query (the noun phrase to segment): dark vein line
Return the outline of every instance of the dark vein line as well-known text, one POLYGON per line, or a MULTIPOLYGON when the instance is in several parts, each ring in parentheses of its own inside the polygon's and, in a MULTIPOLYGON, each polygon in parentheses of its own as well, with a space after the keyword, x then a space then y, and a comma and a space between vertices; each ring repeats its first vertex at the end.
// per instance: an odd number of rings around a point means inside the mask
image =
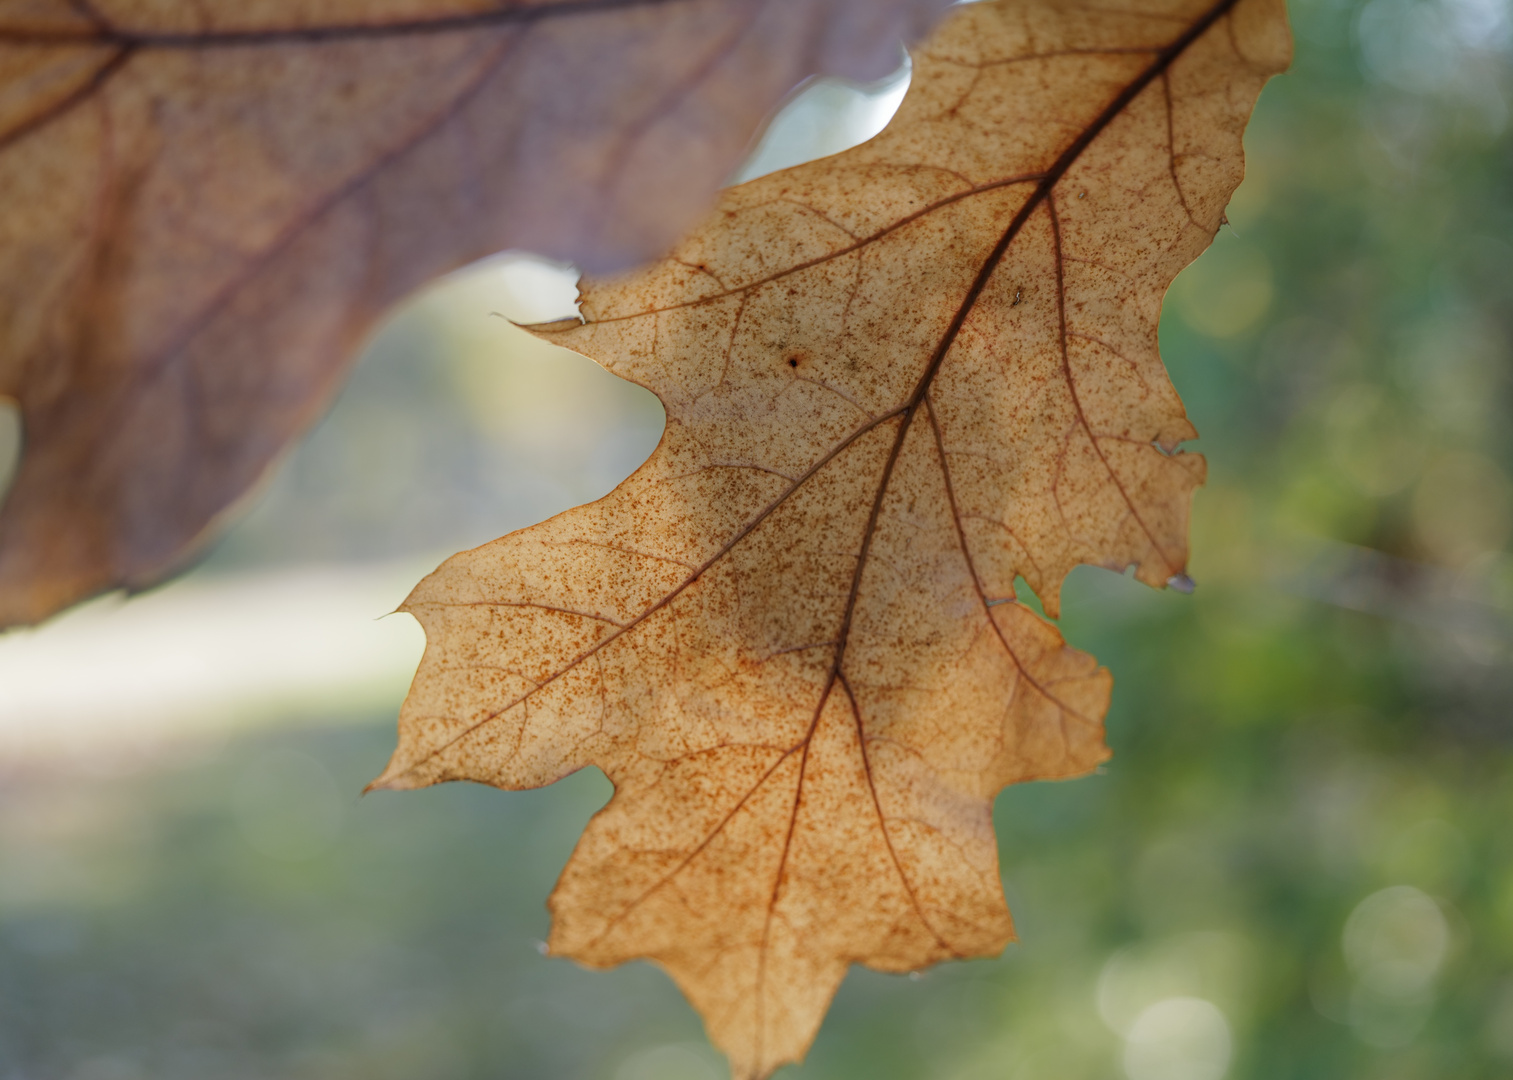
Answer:
POLYGON ((132 45, 119 45, 107 59, 77 88, 36 115, 23 121, 15 127, 0 134, 0 152, 70 112, 102 88, 125 64, 136 50, 132 45))
POLYGON ((1160 46, 1128 46, 1118 47, 1069 48, 1038 53, 1032 53, 975 63, 935 58, 937 62, 948 64, 952 66, 978 70, 1012 65, 1040 60, 1082 55, 1093 56, 1126 55, 1151 55, 1160 52, 1160 46))
POLYGON ((707 265, 693 263, 675 256, 669 256, 668 261, 685 267, 707 276, 723 289, 726 287, 724 281, 708 269, 707 265))
POLYGON ((758 964, 755 989, 757 1014, 754 1034, 755 1040, 754 1057, 760 1069, 764 1047, 765 1027, 765 975, 771 925, 780 896, 785 870, 797 824, 808 758, 815 732, 838 677, 838 669, 833 667, 813 714, 807 731, 801 743, 802 750, 788 826, 764 922, 762 937, 758 952, 758 964))
MULTIPOLYGON (((602 655, 595 657, 598 673, 600 712, 597 730, 595 734, 601 733, 605 730, 609 716, 610 703, 608 697, 606 676, 603 658, 602 655)), ((522 736, 527 727, 522 724, 521 728, 522 736)))
POLYGON ((579 664, 624 635, 667 606, 760 525, 764 520, 784 504, 793 493, 859 439, 887 421, 899 415, 902 409, 896 409, 864 424, 820 459, 733 535, 731 539, 665 596, 619 630, 613 632, 565 664, 537 687, 502 706, 434 749, 405 769, 400 775, 407 774, 526 700, 529 696, 560 678, 579 664))
POLYGON ((854 718, 858 745, 869 790, 880 830, 892 862, 918 919, 943 950, 952 956, 961 957, 961 953, 947 942, 932 924, 925 914, 916 892, 902 864, 891 838, 874 779, 859 702, 843 672, 837 672, 837 678, 850 703, 854 718))
POLYGON ((1168 555, 1142 516, 1138 508, 1126 489, 1122 480, 1109 462, 1085 414, 1070 366, 1069 355, 1060 225, 1054 198, 1049 198, 1047 204, 1053 235, 1053 249, 1055 253, 1056 289, 1059 329, 1059 348, 1064 376, 1079 423, 1087 435, 1090 443, 1135 520, 1146 535, 1156 553, 1173 573, 1181 571, 1181 566, 1168 555))
POLYGON ((527 602, 492 601, 482 600, 480 601, 427 601, 405 606, 416 608, 430 607, 445 608, 468 608, 472 607, 495 608, 522 608, 566 615, 604 623, 618 627, 624 627, 622 623, 604 616, 551 605, 527 602))
POLYGON ((1233 19, 1230 18, 1226 20, 1226 30, 1232 50, 1239 59, 1243 61, 1248 60, 1240 44, 1233 19))
MULTIPOLYGON (((1103 350, 1129 367, 1133 375, 1142 385, 1149 386, 1148 382, 1136 361, 1127 356, 1115 345, 1103 339, 1084 332, 1067 330, 1067 338, 1078 339, 1103 350)), ((1120 440, 1126 437, 1104 434, 1099 437, 1106 440, 1120 440)), ((1082 261, 1068 258, 1069 262, 1082 261)))
MULTIPOLYGON (((686 479, 704 472, 724 469, 735 470, 748 470, 760 472, 777 477, 790 483, 794 482, 794 478, 788 474, 766 466, 753 463, 711 462, 707 464, 683 473, 669 475, 668 479, 673 480, 686 479)), ((679 560, 663 560, 675 562, 679 560)))
POLYGON ((792 646, 777 650, 768 654, 760 662, 765 663, 779 656, 786 655, 791 653, 835 646, 838 642, 832 641, 824 641, 792 646))
POLYGON ((902 418, 881 475, 865 527, 841 624, 837 636, 838 646, 832 662, 834 674, 839 675, 843 663, 861 583, 883 502, 906 435, 912 419, 915 404, 912 400, 902 413, 902 418))
POLYGON ((161 50, 193 50, 258 47, 285 44, 306 45, 463 32, 505 26, 527 25, 552 19, 647 7, 671 6, 691 0, 565 0, 555 3, 518 3, 488 11, 421 19, 407 19, 388 22, 352 23, 323 26, 184 32, 134 31, 111 25, 91 13, 95 27, 85 31, 0 29, 0 44, 43 45, 107 44, 161 50))
MULTIPOLYGON (((986 615, 1003 647, 1022 677, 1040 694, 1060 710, 1090 724, 1096 723, 1052 694, 1027 670, 989 609, 1005 601, 993 601, 989 599, 983 586, 961 523, 961 516, 947 459, 941 430, 928 396, 925 403, 926 414, 932 428, 953 523, 960 547, 977 595, 986 615)), ((1066 735, 1063 721, 1063 738, 1066 735)))
POLYGON ((786 196, 773 200, 773 204, 779 203, 791 205, 814 216, 854 241, 858 238, 855 233, 841 224, 819 209, 807 203, 794 198, 786 196))
POLYGON ((67 4, 82 18, 98 28, 108 29, 110 25, 109 21, 97 10, 91 0, 66 0, 67 4))
POLYGON ((1166 120, 1168 151, 1168 171, 1178 198, 1190 223, 1199 227, 1189 204, 1177 170, 1177 153, 1175 147, 1174 105, 1170 81, 1169 72, 1163 71, 1161 77, 1166 120))
POLYGON ((749 291, 742 293, 733 318, 724 352, 720 378, 714 388, 726 385, 726 380, 728 376, 735 343, 740 331, 741 324, 750 296, 749 291))
POLYGON ((566 320, 530 325, 526 328, 543 335, 569 332, 585 325, 596 325, 647 317, 698 305, 737 294, 743 294, 773 282, 854 252, 936 211, 961 200, 1003 188, 1042 180, 1046 174, 1034 173, 1005 178, 955 193, 920 209, 869 235, 839 249, 783 269, 745 284, 724 288, 720 291, 661 307, 640 310, 630 314, 597 318, 582 323, 566 320))
MULTIPOLYGON (((239 273, 223 286, 168 343, 143 359, 141 376, 135 384, 139 397, 209 325, 241 295, 241 290, 307 234, 307 230, 373 182, 391 165, 461 114, 497 73, 506 60, 526 36, 519 35, 506 41, 482 67, 477 77, 443 108, 420 124, 403 139, 330 193, 288 225, 270 245, 242 266, 239 273)), ((107 439, 111 432, 102 426, 96 433, 96 440, 107 439)))
POLYGON ((686 569, 693 569, 687 562, 668 556, 663 556, 613 543, 592 540, 581 537, 573 537, 562 541, 539 541, 544 546, 551 547, 581 545, 631 556, 633 558, 650 560, 680 566, 686 569))
POLYGON ((87 4, 75 1, 72 6, 96 25, 85 32, 0 29, 0 45, 43 46, 111 46, 120 51, 86 85, 17 130, 0 137, 0 151, 15 140, 61 118, 110 82, 130 54, 144 50, 164 51, 322 44, 455 33, 513 26, 529 26, 555 18, 683 3, 689 0, 575 0, 537 5, 519 4, 494 11, 447 17, 367 24, 359 23, 322 27, 171 33, 132 32, 112 25, 87 4))
MULTIPOLYGON (((784 762, 806 745, 803 741, 785 749, 756 782, 722 817, 704 839, 683 858, 677 865, 625 906, 622 910, 607 922, 605 927, 585 947, 585 951, 589 951, 596 945, 648 898, 678 875, 722 833, 725 828, 784 762)), ((687 760, 697 755, 689 754, 677 760, 687 760)))
POLYGON ((1105 14, 1120 17, 1130 17, 1155 21, 1168 22, 1179 22, 1183 20, 1181 15, 1164 12, 1144 11, 1079 4, 1070 5, 1075 10, 1097 14, 1105 14))
POLYGON ((645 110, 638 120, 618 132, 617 145, 607 154, 603 174, 615 179, 625 173, 627 160, 634 151, 636 144, 649 129, 675 111, 677 104, 693 94, 743 43, 762 13, 760 6, 750 6, 745 20, 732 28, 723 41, 717 43, 707 56, 680 80, 667 88, 665 92, 645 110))

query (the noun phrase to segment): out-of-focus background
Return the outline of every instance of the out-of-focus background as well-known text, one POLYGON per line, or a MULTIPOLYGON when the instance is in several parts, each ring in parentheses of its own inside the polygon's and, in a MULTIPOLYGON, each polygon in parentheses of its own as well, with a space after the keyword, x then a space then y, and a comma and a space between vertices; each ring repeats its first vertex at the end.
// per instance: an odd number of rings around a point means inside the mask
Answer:
MULTIPOLYGON (((1173 287, 1162 326, 1163 352, 1211 463, 1193 526, 1194 596, 1157 592, 1091 567, 1068 580, 1063 630, 1115 671, 1111 761, 1097 777, 1009 789, 996 805, 1003 873, 1022 939, 999 959, 943 966, 909 979, 854 971, 797 1079, 1048 1080, 1441 1080, 1513 1076, 1513 284, 1513 13, 1505 0, 1298 0, 1296 69, 1267 88, 1248 136, 1250 170, 1217 243, 1173 287)), ((0 635, 0 1080, 561 1080, 717 1080, 723 1069, 670 981, 644 964, 596 974, 541 956, 547 892, 608 784, 588 771, 541 792, 507 793, 466 785, 358 798, 391 749, 396 711, 422 643, 408 616, 383 617, 440 558, 605 493, 656 445, 663 414, 651 396, 509 325, 571 311, 572 274, 523 257, 502 257, 429 289, 378 333, 333 412, 283 464, 242 521, 193 573, 146 596, 96 601, 39 629, 0 635)), ((818 83, 788 107, 746 169, 749 176, 847 146, 878 130, 901 95, 907 75, 871 89, 818 83)))

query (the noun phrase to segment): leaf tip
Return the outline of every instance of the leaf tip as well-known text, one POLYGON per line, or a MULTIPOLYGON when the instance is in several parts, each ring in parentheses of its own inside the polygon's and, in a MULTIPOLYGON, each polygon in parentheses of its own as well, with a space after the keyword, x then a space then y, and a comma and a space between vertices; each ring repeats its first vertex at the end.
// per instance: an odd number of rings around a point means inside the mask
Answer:
POLYGON ((366 795, 375 791, 386 791, 410 790, 427 785, 405 778, 410 771, 409 767, 397 767, 392 761, 382 773, 363 788, 362 794, 366 795))
POLYGON ((1168 578, 1166 583, 1167 587, 1180 593, 1190 595, 1196 590, 1196 583, 1187 573, 1177 573, 1168 578))
POLYGON ((538 336, 547 336, 564 333, 585 326, 587 321, 580 316, 575 316, 546 322, 527 324, 518 323, 514 324, 538 336))

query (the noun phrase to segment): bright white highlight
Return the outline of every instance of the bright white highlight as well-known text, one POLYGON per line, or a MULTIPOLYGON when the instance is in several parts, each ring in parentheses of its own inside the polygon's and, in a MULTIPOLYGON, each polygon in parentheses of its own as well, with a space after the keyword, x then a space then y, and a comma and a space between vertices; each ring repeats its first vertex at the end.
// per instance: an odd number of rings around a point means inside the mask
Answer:
POLYGON ((410 617, 381 618, 396 607, 435 560, 422 563, 344 568, 304 568, 206 580, 185 580, 128 601, 109 596, 74 609, 36 629, 11 630, 0 637, 0 757, 41 754, 109 755, 169 736, 204 734, 273 716, 309 711, 397 709, 423 648, 423 633, 410 617))

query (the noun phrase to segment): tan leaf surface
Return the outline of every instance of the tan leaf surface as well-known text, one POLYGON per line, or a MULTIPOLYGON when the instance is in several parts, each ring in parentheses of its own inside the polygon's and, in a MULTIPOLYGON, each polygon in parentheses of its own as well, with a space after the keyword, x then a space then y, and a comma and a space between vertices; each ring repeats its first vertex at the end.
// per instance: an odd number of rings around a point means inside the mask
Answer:
POLYGON ((1290 47, 1281 0, 1149 0, 1080 5, 1059 0, 1000 0, 960 7, 917 55, 914 82, 894 123, 868 145, 730 190, 716 213, 656 267, 583 290, 584 321, 539 329, 661 397, 668 429, 652 459, 607 498, 448 560, 406 603, 427 630, 428 649, 401 718, 400 747, 376 787, 409 788, 456 778, 526 789, 596 764, 614 781, 615 797, 591 822, 552 896, 552 952, 598 966, 646 956, 666 968, 696 1006, 739 1077, 760 1077, 803 1054, 850 963, 903 972, 946 958, 994 954, 1012 939, 989 814, 994 794, 1012 781, 1082 775, 1101 762, 1110 676, 1013 597, 1021 574, 1055 615, 1061 579, 1078 562, 1123 569, 1158 587, 1184 571, 1188 506, 1204 461, 1177 448, 1195 434, 1158 360, 1157 323, 1164 288, 1211 241, 1242 170, 1241 133, 1263 81, 1286 64, 1290 47))
POLYGON ((0 516, 0 625, 32 621, 103 587, 146 584, 174 568, 286 443, 328 405, 358 341, 385 307, 433 276, 504 247, 520 247, 613 270, 658 254, 704 210, 768 110, 802 78, 817 71, 873 79, 897 67, 899 37, 917 32, 947 0, 224 0, 202 3, 120 0, 0 0, 0 393, 22 403, 26 455, 0 516))

